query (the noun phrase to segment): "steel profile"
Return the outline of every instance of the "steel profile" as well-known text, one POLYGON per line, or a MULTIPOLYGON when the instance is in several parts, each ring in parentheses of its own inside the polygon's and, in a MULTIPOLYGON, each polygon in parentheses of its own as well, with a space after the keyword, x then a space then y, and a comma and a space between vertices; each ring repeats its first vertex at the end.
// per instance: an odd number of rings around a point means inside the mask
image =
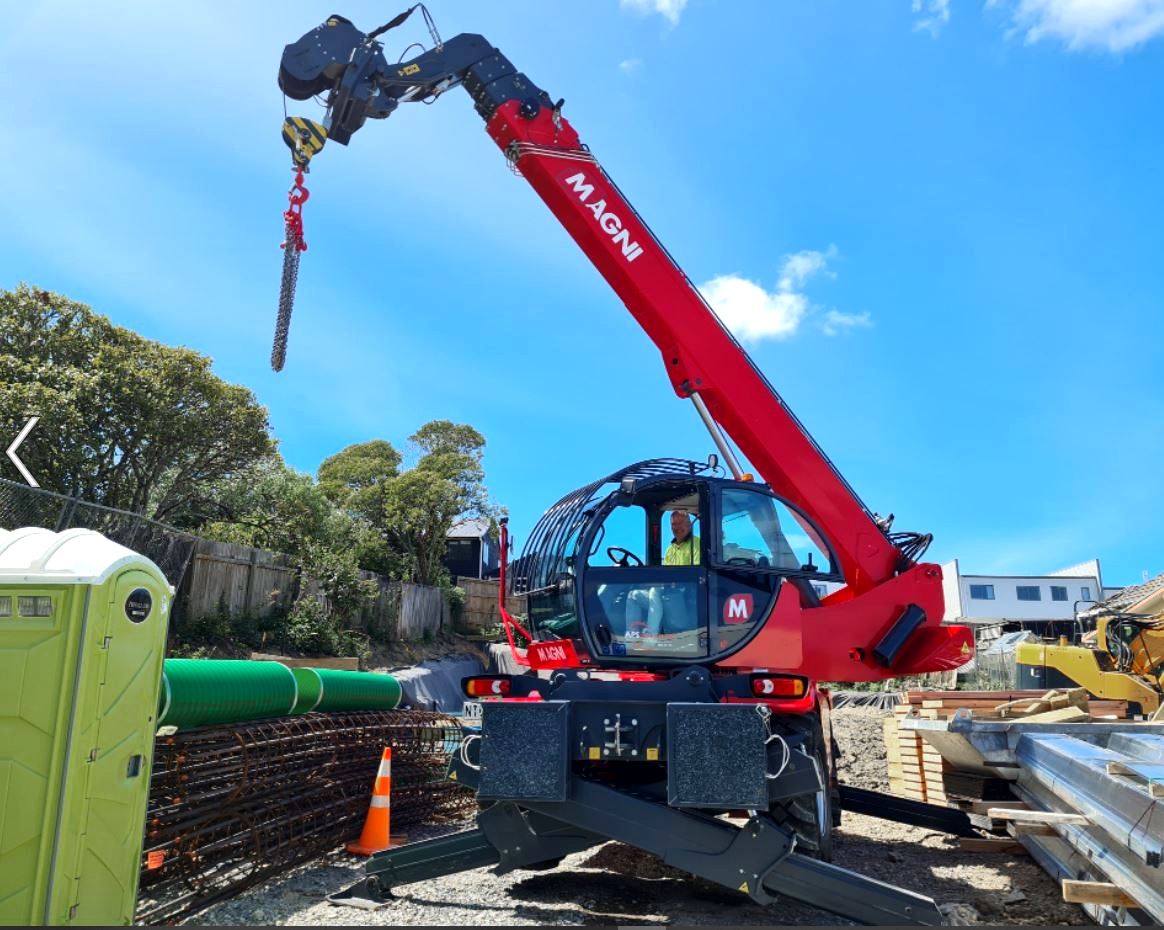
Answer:
POLYGON ((1150 866, 1159 867, 1164 859, 1164 800, 1152 798, 1143 784, 1107 773, 1110 762, 1128 763, 1136 761, 1109 749, 1062 734, 1023 734, 1018 742, 1016 758, 1020 766, 1019 784, 1036 783, 1053 792, 1055 796, 1109 833, 1150 866))

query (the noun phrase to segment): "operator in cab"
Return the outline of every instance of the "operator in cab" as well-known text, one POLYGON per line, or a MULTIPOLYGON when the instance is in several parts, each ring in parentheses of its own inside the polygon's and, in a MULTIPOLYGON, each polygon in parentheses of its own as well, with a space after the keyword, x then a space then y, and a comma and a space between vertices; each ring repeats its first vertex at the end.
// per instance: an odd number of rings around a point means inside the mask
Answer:
POLYGON ((698 536, 694 535, 692 518, 686 510, 678 509, 671 512, 670 520, 673 538, 663 557, 663 566, 684 566, 700 564, 700 541, 698 536))
MULTIPOLYGON (((662 632, 679 633, 695 629, 696 618, 691 591, 686 590, 687 585, 676 586, 668 585, 653 585, 647 592, 646 628, 642 637, 649 641, 656 640, 662 632)), ((673 538, 663 555, 662 565, 672 567, 696 566, 700 564, 700 539, 693 531, 693 518, 687 510, 677 508, 671 512, 670 521, 673 538)))

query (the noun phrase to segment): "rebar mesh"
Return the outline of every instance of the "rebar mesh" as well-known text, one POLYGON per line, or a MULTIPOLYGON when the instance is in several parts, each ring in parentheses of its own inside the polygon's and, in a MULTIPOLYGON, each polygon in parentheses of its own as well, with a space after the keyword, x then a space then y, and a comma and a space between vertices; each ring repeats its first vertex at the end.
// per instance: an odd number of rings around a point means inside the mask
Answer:
POLYGON ((460 742, 461 729, 457 720, 425 710, 311 715, 197 729, 157 738, 145 839, 137 920, 146 923, 170 922, 189 915, 288 868, 326 853, 358 835, 368 808, 371 789, 384 746, 392 746, 392 827, 435 822, 467 813, 475 808, 475 793, 444 778, 449 758, 460 742))

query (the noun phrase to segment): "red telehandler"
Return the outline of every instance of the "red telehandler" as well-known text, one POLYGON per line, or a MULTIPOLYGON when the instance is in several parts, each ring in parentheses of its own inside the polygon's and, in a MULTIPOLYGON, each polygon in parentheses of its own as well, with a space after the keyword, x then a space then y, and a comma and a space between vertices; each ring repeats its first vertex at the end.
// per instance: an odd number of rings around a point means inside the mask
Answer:
POLYGON ((369 860, 367 878, 340 898, 382 900, 395 885, 490 864, 502 871, 551 865, 564 855, 613 839, 653 852, 674 866, 766 902, 783 894, 867 924, 941 923, 934 901, 830 865, 833 827, 840 821, 828 696, 815 680, 870 681, 959 667, 971 656, 972 636, 966 627, 944 625, 941 568, 920 561, 930 536, 895 532, 865 506, 609 178, 553 100, 480 35, 462 34, 442 42, 426 13, 434 45, 408 61, 389 62, 378 38, 408 17, 411 9, 369 34, 336 14, 283 50, 278 85, 295 100, 327 95, 324 124, 291 117, 283 128, 299 174, 288 217, 287 256, 274 363, 281 368, 301 234, 302 172, 327 139, 346 145, 367 119, 388 117, 401 102, 430 101, 458 85, 468 91, 489 135, 570 234, 656 345, 676 395, 692 402, 719 451, 705 463, 662 458, 631 465, 567 495, 544 514, 511 572, 529 594, 526 626, 503 612, 514 657, 528 672, 465 679, 466 695, 482 700, 481 730, 465 738, 449 776, 474 787, 482 804, 475 830, 389 851, 369 860), (729 437, 755 469, 760 481, 741 470, 729 437))

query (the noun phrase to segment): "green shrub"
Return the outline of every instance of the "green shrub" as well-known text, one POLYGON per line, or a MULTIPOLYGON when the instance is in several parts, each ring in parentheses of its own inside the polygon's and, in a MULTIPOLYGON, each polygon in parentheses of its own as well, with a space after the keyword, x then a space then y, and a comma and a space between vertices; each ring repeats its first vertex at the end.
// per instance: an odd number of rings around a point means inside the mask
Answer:
POLYGON ((366 668, 370 664, 371 654, 370 638, 366 635, 352 630, 339 630, 337 637, 337 655, 341 656, 358 658, 362 668, 366 668))
POLYGON ((453 626, 458 627, 461 623, 467 598, 467 594, 465 590, 458 586, 452 586, 444 589, 445 597, 450 609, 450 618, 453 626))
POLYGON ((336 655, 339 647, 339 635, 330 618, 326 616, 325 612, 319 601, 313 598, 300 598, 293 606, 288 616, 287 627, 287 639, 290 645, 302 652, 329 655, 336 655))

